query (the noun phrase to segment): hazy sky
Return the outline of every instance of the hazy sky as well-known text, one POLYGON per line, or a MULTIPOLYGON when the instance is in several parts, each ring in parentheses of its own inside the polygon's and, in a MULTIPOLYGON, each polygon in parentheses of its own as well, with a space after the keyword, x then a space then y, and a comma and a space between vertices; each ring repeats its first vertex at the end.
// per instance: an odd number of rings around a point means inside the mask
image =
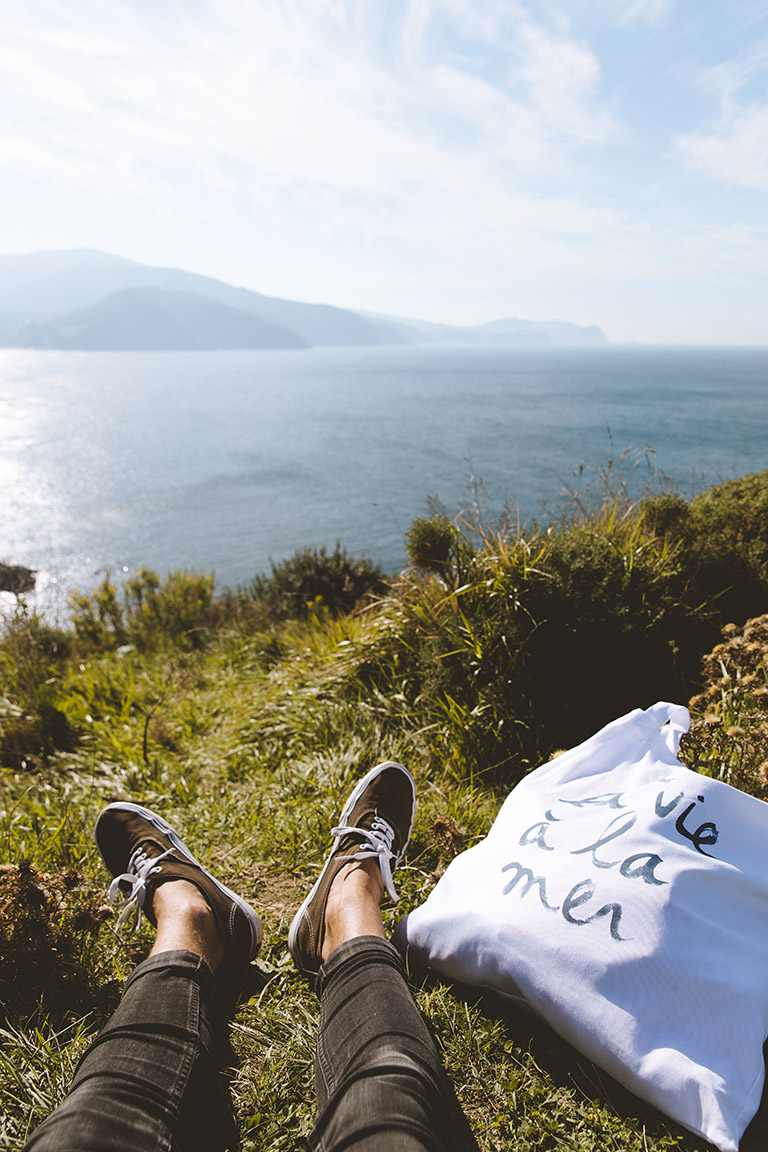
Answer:
POLYGON ((95 247, 148 263, 183 267, 272 294, 438 320, 472 323, 508 316, 601 324, 610 339, 768 343, 768 0, 178 0, 4 0, 0 60, 0 251, 95 247))

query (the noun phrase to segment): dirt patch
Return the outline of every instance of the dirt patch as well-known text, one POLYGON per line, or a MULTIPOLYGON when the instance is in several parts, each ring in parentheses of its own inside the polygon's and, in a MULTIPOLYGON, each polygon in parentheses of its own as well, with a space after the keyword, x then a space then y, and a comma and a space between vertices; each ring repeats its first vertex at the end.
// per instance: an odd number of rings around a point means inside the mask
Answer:
POLYGON ((307 880, 282 871, 274 871, 263 874, 256 883, 256 899, 259 909, 272 914, 276 917, 288 917, 292 918, 309 890, 307 880))

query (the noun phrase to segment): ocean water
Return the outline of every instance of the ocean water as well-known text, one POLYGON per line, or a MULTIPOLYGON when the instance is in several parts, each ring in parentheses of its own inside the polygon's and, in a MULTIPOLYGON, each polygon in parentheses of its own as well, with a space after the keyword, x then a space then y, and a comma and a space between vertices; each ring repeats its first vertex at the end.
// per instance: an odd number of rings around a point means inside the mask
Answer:
POLYGON ((768 467, 768 349, 613 348, 590 350, 523 350, 495 348, 423 347, 176 353, 0 351, 0 559, 38 569, 39 602, 48 614, 65 620, 68 589, 93 587, 109 568, 118 577, 146 564, 162 574, 175 567, 215 572, 219 586, 242 584, 304 544, 333 546, 338 538, 351 553, 366 553, 392 571, 405 563, 405 533, 413 517, 426 513, 428 494, 436 495, 451 514, 462 506, 471 478, 482 480, 491 516, 508 506, 524 519, 557 514, 580 466, 622 457, 639 462, 634 480, 647 478, 649 468, 674 476, 682 490, 768 467))

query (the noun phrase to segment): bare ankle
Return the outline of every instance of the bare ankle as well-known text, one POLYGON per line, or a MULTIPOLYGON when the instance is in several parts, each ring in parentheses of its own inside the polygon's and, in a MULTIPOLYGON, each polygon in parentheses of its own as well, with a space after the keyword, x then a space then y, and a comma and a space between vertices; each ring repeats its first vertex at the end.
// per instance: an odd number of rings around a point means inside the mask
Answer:
POLYGON ((347 940, 370 934, 385 939, 380 907, 384 891, 378 860, 372 858, 367 860, 350 862, 340 869, 329 890, 324 919, 325 932, 321 953, 323 962, 341 944, 347 940))
POLYGON ((184 880, 176 880, 160 885, 153 894, 152 908, 157 922, 157 934, 151 956, 165 951, 188 950, 205 959, 211 969, 215 970, 224 958, 224 950, 212 911, 199 889, 194 885, 184 880))
POLYGON ((202 893, 194 884, 182 879, 176 879, 159 885, 152 893, 152 906, 156 919, 159 921, 169 915, 180 915, 186 908, 193 909, 202 906, 209 907, 202 893))

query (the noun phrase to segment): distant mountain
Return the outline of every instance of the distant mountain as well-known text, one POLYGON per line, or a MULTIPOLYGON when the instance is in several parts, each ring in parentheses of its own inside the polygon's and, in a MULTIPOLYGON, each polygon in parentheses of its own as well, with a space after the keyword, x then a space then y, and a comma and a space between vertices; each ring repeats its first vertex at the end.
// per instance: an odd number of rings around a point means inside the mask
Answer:
POLYGON ((130 288, 112 292, 101 302, 84 309, 59 315, 49 320, 30 320, 18 329, 18 340, 26 347, 60 349, 171 350, 299 348, 309 346, 307 342, 294 332, 195 293, 153 288, 130 288))
POLYGON ((582 326, 561 321, 534 321, 508 318, 474 326, 455 326, 363 312, 363 316, 397 336, 397 343, 457 343, 477 345, 497 345, 521 347, 593 347, 608 346, 609 342, 599 326, 582 326))
MULTIPOLYGON (((266 326, 275 328, 275 341, 244 344, 239 340, 219 347, 306 347, 312 345, 373 345, 391 342, 378 327, 351 311, 327 305, 301 303, 269 297, 204 276, 175 269, 148 266, 93 250, 75 250, 68 252, 44 252, 18 256, 0 256, 0 343, 30 347, 118 347, 108 342, 117 322, 111 306, 101 309, 109 297, 126 290, 160 289, 197 297, 257 318, 266 326), (69 331, 73 326, 81 331, 80 344, 56 343, 55 331, 69 331), (84 318, 83 311, 97 308, 97 312, 84 318)), ((156 307, 147 310, 147 344, 140 343, 139 328, 132 328, 132 344, 119 347, 147 348, 176 347, 179 334, 171 314, 165 332, 160 331, 156 307)), ((128 298, 138 323, 139 297, 128 298)))
POLYGON ((599 326, 581 326, 561 321, 534 322, 508 318, 479 325, 468 330, 477 334, 482 339, 502 343, 515 342, 542 341, 554 347, 597 346, 608 346, 608 341, 599 326))
POLYGON ((362 346, 437 343, 494 344, 523 347, 596 346, 608 344, 601 330, 558 321, 537 322, 507 319, 467 328, 353 311, 323 304, 311 304, 270 297, 208 277, 176 269, 149 266, 95 250, 74 250, 0 256, 0 345, 42 348, 123 349, 304 348, 311 346, 362 346))

